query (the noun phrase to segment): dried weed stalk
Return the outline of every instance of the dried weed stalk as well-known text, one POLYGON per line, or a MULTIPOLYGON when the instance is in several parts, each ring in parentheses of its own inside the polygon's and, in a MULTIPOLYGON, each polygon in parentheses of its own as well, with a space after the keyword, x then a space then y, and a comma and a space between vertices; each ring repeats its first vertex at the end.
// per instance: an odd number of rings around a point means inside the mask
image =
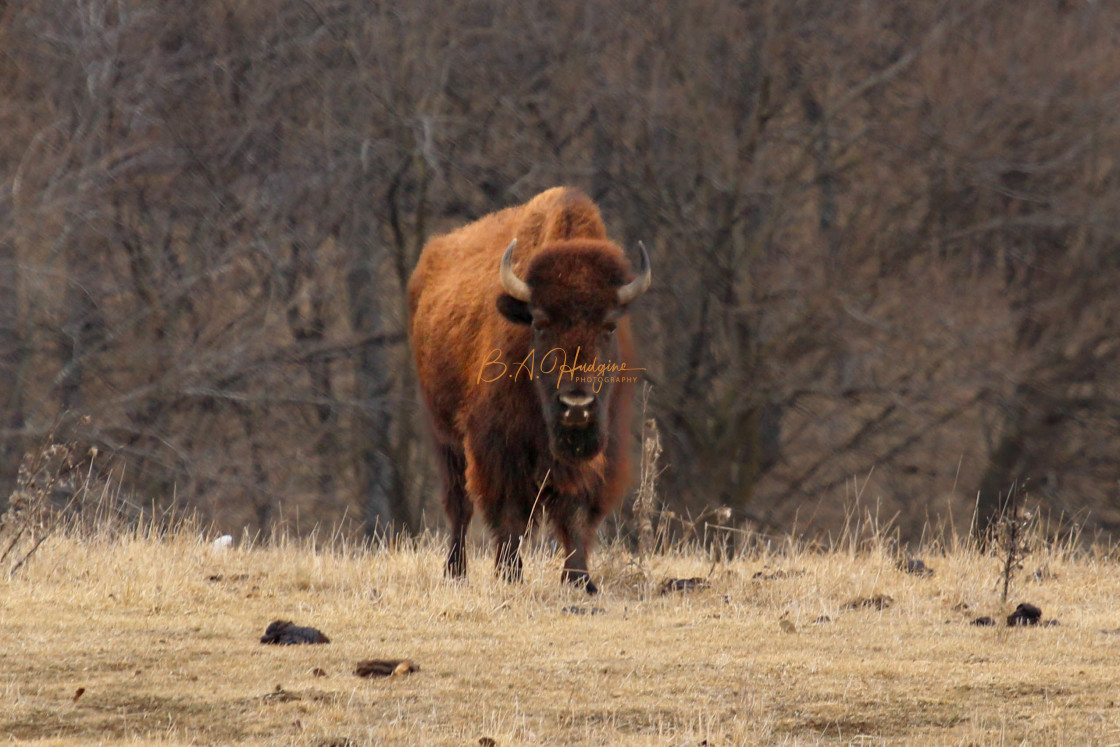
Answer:
POLYGON ((18 572, 34 554, 44 541, 56 531, 73 511, 84 503, 90 492, 93 464, 98 452, 94 446, 84 451, 75 443, 57 444, 51 432, 43 446, 24 455, 18 471, 16 487, 9 498, 7 509, 0 519, 0 568, 6 568, 9 576, 18 572))
POLYGON ((648 561, 655 550, 656 540, 653 521, 655 509, 655 499, 656 481, 658 474, 658 462, 662 450, 658 428, 655 419, 646 416, 650 388, 647 383, 643 392, 643 421, 642 452, 639 487, 635 499, 634 511, 638 526, 638 563, 647 588, 651 582, 651 573, 648 561))
POLYGON ((995 546, 1002 561, 1002 568, 1000 579, 1002 583, 1001 600, 1006 604, 1014 574, 1023 567, 1023 562, 1033 549, 1031 526, 1035 516, 1022 508, 1026 490, 1013 483, 1010 489, 1002 514, 994 527, 995 546))

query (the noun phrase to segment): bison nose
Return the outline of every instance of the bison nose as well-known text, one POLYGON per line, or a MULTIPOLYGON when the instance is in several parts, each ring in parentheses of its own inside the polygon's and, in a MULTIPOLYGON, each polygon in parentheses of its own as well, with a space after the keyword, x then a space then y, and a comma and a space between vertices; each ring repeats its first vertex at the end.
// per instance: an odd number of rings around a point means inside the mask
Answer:
POLYGON ((590 407, 596 399, 593 395, 578 393, 563 393, 558 398, 562 405, 561 424, 567 427, 585 427, 590 423, 591 419, 590 407))

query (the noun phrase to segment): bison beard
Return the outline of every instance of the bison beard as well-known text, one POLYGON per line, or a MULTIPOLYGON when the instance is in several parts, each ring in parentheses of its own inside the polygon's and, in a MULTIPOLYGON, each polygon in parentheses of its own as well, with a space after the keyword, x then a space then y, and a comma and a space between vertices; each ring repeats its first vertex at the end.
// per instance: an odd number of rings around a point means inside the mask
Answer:
POLYGON ((409 284, 412 348, 444 479, 444 503, 452 529, 446 572, 456 578, 466 574, 465 538, 475 507, 481 512, 497 545, 497 568, 507 580, 521 578, 520 542, 538 507, 543 508, 567 554, 563 578, 595 593, 586 562, 598 524, 620 501, 629 475, 626 440, 634 382, 633 343, 626 308, 649 287, 649 260, 641 248, 642 265, 635 277, 621 248, 609 241, 598 208, 578 190, 558 188, 543 192, 525 205, 494 213, 426 244, 409 284), (588 383, 575 364, 613 364, 615 370, 588 383))
POLYGON ((552 429, 553 435, 551 445, 553 453, 560 458, 576 460, 595 455, 599 452, 601 443, 599 429, 593 425, 588 427, 569 427, 559 426, 552 429))

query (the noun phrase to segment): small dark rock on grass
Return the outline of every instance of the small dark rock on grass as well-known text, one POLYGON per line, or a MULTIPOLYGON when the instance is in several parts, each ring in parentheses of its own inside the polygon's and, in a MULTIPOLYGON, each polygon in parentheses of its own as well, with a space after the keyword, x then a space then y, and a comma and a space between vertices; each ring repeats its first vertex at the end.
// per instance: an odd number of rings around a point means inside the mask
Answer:
POLYGON ((419 666, 407 659, 401 660, 366 660, 359 662, 356 666, 355 674, 362 677, 385 677, 406 675, 420 670, 419 666))
POLYGON ((660 586, 660 594, 665 595, 674 592, 687 592, 704 589, 708 587, 708 581, 700 577, 694 577, 690 578, 675 578, 665 579, 660 586))
POLYGON ((272 692, 268 693, 261 697, 262 700, 272 702, 288 702, 301 700, 302 696, 295 692, 289 691, 277 684, 272 692))
POLYGON ((260 640, 262 644, 292 645, 297 644, 321 644, 330 643, 329 638, 315 628, 299 626, 290 621, 284 620, 276 620, 269 624, 260 640))
POLYGON ((894 602, 893 598, 887 595, 878 594, 870 597, 859 597, 850 601, 844 605, 844 608, 853 610, 860 609, 870 609, 883 610, 889 608, 894 602))
POLYGON ((564 607, 560 610, 563 614, 578 615, 596 615, 605 614, 606 610, 604 608, 596 607, 587 607, 583 606, 573 605, 564 607))
POLYGON ((912 558, 900 563, 899 568, 904 572, 921 577, 931 577, 935 572, 921 560, 912 558))
POLYGON ((765 569, 756 572, 752 576, 752 580, 761 581, 770 581, 796 577, 804 575, 804 570, 790 570, 778 569, 773 571, 769 571, 765 569))
POLYGON ((1015 611, 1007 617, 1007 622, 1008 626, 1032 626, 1040 624, 1041 620, 1042 612, 1040 608, 1030 603, 1022 603, 1017 606, 1015 611))

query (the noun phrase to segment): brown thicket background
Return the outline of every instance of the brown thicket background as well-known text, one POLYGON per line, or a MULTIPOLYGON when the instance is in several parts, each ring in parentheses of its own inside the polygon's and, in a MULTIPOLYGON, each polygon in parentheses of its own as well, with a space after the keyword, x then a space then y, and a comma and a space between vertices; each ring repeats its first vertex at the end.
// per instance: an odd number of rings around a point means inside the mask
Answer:
POLYGON ((857 496, 914 537, 926 522, 966 529, 977 505, 982 523, 1014 486, 1055 516, 1104 533, 1120 530, 1120 5, 1083 1, 589 0, 354 2, 350 0, 9 0, 0 10, 0 495, 9 495, 20 456, 52 429, 109 453, 126 490, 143 510, 194 509, 223 529, 349 524, 351 529, 440 527, 440 508, 405 336, 404 285, 426 238, 558 184, 578 185, 599 202, 615 239, 628 247, 643 239, 654 262, 654 286, 635 312, 666 454, 659 498, 680 517, 727 506, 733 525, 771 531, 835 528, 857 496))

